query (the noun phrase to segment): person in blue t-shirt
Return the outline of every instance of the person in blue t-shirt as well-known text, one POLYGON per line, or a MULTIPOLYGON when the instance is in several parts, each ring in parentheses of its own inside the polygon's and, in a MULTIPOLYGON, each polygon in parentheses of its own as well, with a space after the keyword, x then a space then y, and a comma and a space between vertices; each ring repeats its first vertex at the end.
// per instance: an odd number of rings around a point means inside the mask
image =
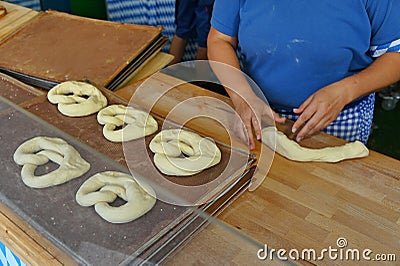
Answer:
MULTIPOLYGON (((351 141, 359 140, 366 144, 372 123, 374 103, 374 92, 400 80, 400 0, 312 0, 302 1, 280 0, 257 1, 243 0, 215 0, 208 40, 208 60, 221 62, 242 70, 259 86, 269 103, 276 122, 284 122, 285 118, 296 120, 292 128, 292 132, 297 132, 296 140, 299 141, 321 130, 335 136, 351 141)), ((255 94, 243 76, 228 77, 215 70, 218 77, 222 83, 232 85, 231 89, 226 89, 248 132, 248 144, 254 149, 253 129, 257 139, 261 139, 260 117, 270 111, 269 107, 255 94)))
POLYGON ((175 56, 170 65, 181 62, 184 55, 186 45, 189 38, 194 38, 197 44, 197 49, 196 60, 207 60, 207 38, 210 28, 210 22, 213 4, 214 0, 177 0, 175 5, 175 24, 176 26, 175 33, 172 40, 169 53, 175 56))

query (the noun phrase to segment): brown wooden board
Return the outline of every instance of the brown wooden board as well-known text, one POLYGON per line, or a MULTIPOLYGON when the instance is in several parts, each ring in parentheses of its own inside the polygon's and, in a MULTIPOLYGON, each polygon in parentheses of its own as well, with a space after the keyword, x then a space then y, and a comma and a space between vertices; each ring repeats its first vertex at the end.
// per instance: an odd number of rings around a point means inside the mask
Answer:
POLYGON ((10 3, 4 1, 0 1, 0 5, 5 7, 7 11, 6 15, 0 18, 0 40, 4 38, 22 26, 26 23, 32 18, 37 15, 38 12, 28 8, 10 3))
POLYGON ((41 91, 23 83, 7 75, 0 73, 0 96, 5 98, 16 104, 20 104, 27 101, 44 94, 45 93, 41 91))
POLYGON ((104 87, 108 84, 130 64, 135 63, 151 44, 161 39, 161 27, 156 27, 144 25, 124 24, 75 16, 70 14, 54 11, 41 12, 28 23, 0 43, 0 67, 37 77, 58 82, 69 80, 89 80, 104 87))

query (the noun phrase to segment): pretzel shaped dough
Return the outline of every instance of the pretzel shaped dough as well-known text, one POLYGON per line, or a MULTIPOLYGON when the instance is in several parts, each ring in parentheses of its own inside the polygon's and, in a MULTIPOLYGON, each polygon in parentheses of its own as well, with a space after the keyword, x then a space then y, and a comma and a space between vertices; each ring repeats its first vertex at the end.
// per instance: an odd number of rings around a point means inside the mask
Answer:
POLYGON ((39 136, 26 141, 17 148, 13 156, 14 161, 18 164, 22 166, 21 176, 23 181, 27 186, 35 188, 43 188, 62 184, 72 179, 79 177, 88 171, 91 165, 83 159, 77 150, 62 139, 58 138, 45 137, 39 136), (39 176, 35 176, 35 169, 39 166, 47 163, 50 160, 60 165, 57 169, 49 173, 39 176))
POLYGON ((111 223, 124 223, 132 221, 140 217, 152 209, 156 202, 155 193, 153 189, 149 185, 141 183, 140 184, 131 176, 122 172, 110 171, 105 171, 94 175, 84 182, 76 193, 76 200, 79 205, 86 207, 94 205, 95 210, 102 218, 111 223), (123 205, 116 207, 110 206, 109 203, 112 203, 118 196, 127 202, 123 205))
POLYGON ((49 101, 54 104, 58 104, 58 110, 66 116, 75 117, 86 116, 97 112, 104 107, 107 106, 107 100, 105 96, 101 92, 101 91, 94 86, 85 82, 73 81, 67 81, 59 84, 55 86, 48 92, 47 96, 49 101))
POLYGON ((369 152, 368 148, 362 143, 358 141, 347 143, 341 146, 329 147, 318 149, 313 149, 302 147, 296 142, 288 138, 283 132, 279 131, 274 127, 267 127, 262 130, 262 142, 271 148, 276 150, 279 154, 291 160, 309 162, 313 161, 316 162, 337 162, 348 159, 359 158, 368 156, 369 152), (275 138, 273 137, 276 132, 276 149, 275 146, 275 138))
POLYGON ((113 142, 117 142, 128 141, 140 138, 152 134, 157 131, 158 127, 157 121, 149 114, 141 110, 136 109, 130 106, 118 105, 110 105, 100 111, 97 115, 97 119, 100 124, 104 125, 103 130, 103 134, 105 138, 113 142), (118 127, 122 127, 121 129, 115 130, 118 127))
POLYGON ((152 140, 149 146, 154 155, 154 162, 156 166, 163 174, 179 176, 188 176, 196 174, 219 163, 221 159, 221 154, 220 150, 212 140, 203 137, 193 132, 179 129, 170 129, 159 132, 152 140))

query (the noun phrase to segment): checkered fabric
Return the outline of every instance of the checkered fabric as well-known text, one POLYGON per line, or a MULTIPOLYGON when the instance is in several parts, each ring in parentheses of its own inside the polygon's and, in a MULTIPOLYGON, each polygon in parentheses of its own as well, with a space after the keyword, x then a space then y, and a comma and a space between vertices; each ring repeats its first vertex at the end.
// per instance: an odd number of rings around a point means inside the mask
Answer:
POLYGON ((4 1, 7 2, 18 5, 22 6, 38 11, 40 11, 41 7, 40 6, 40 0, 28 0, 30 1, 24 0, 8 0, 4 1))
POLYGON ((372 57, 378 57, 388 52, 400 52, 400 39, 396 40, 387 44, 376 46, 371 46, 370 49, 370 53, 372 57))
MULTIPOLYGON (((369 95, 363 100, 359 103, 353 107, 342 110, 336 119, 326 128, 321 131, 329 134, 346 140, 352 142, 357 140, 362 142, 366 144, 370 134, 372 124, 374 108, 375 98, 375 93, 369 95)), ((288 113, 284 111, 277 111, 283 117, 285 117, 291 120, 295 120, 300 116, 292 113, 288 113)))
POLYGON ((10 250, 1 242, 0 243, 0 265, 5 266, 25 266, 25 263, 24 263, 10 250))
MULTIPOLYGON (((122 23, 138 24, 142 24, 154 26, 160 25, 164 27, 162 34, 167 37, 168 37, 171 42, 175 31, 175 0, 108 0, 107 4, 109 16, 109 20, 122 23)), ((197 48, 197 46, 194 40, 189 40, 184 54, 183 60, 190 60, 195 59, 197 48)), ((162 52, 169 52, 170 42, 162 48, 162 52)))

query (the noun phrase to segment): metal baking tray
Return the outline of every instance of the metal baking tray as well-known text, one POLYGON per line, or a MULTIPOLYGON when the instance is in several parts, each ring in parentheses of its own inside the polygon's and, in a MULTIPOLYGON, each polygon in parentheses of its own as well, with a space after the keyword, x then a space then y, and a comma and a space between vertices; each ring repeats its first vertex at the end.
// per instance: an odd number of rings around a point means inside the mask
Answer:
MULTIPOLYGON (((159 131, 145 138, 124 143, 113 143, 104 138, 102 131, 103 126, 98 123, 95 114, 84 117, 67 117, 61 114, 57 109, 56 105, 51 104, 47 99, 46 95, 42 95, 22 105, 23 108, 73 137, 107 156, 111 159, 125 166, 129 166, 130 170, 140 175, 145 177, 162 188, 160 192, 166 196, 178 194, 176 189, 181 191, 182 187, 188 187, 187 194, 179 196, 187 201, 194 202, 206 202, 211 200, 239 177, 252 163, 255 159, 255 156, 239 149, 234 149, 230 146, 222 143, 216 142, 221 151, 222 157, 221 162, 217 165, 211 168, 205 170, 198 174, 184 178, 180 177, 168 176, 159 173, 153 164, 153 154, 148 147, 151 140, 159 131), (214 181, 215 184, 208 186, 209 183, 214 181), (160 175, 162 176, 162 180, 159 179, 160 175)), ((108 100, 108 104, 119 104, 128 105, 127 101, 115 94, 103 88, 99 87, 108 100)), ((171 121, 167 121, 160 117, 154 116, 160 125, 162 124, 166 127, 173 128, 179 126, 171 121)))
MULTIPOLYGON (((12 210, 25 221, 80 264, 101 265, 114 265, 129 258, 144 246, 152 244, 163 235, 187 217, 192 212, 187 208, 168 204, 158 200, 152 210, 137 220, 124 224, 111 224, 103 220, 93 209, 79 206, 75 200, 76 191, 86 179, 96 173, 108 170, 122 171, 128 173, 128 169, 63 132, 15 106, 11 108, 4 100, 0 102, 1 111, 0 116, 0 130, 2 153, 0 153, 0 170, 2 174, 0 178, 0 201, 12 210), (35 136, 61 137, 76 148, 84 159, 91 163, 91 169, 83 176, 61 185, 42 189, 32 189, 23 184, 20 176, 21 168, 13 160, 13 153, 21 143, 35 136)), ((51 162, 38 168, 35 174, 42 174, 46 168, 53 169, 57 166, 51 162)))
POLYGON ((6 74, 0 73, 0 96, 1 96, 11 101, 16 104, 20 104, 41 95, 45 94, 44 92, 34 88, 6 74))
MULTIPOLYGON (((0 178, 0 201, 14 211, 40 233, 51 241, 80 264, 101 265, 129 264, 134 260, 144 262, 149 261, 153 262, 161 260, 169 254, 169 250, 187 240, 195 232, 204 226, 208 219, 201 215, 202 211, 209 209, 211 213, 224 208, 229 201, 218 202, 212 201, 203 206, 197 208, 177 206, 158 200, 154 208, 147 214, 135 221, 125 224, 111 224, 105 221, 96 214, 92 208, 80 207, 75 201, 75 193, 80 186, 88 177, 97 172, 108 170, 116 170, 129 172, 125 165, 121 144, 106 142, 101 142, 100 138, 91 142, 89 134, 101 134, 101 126, 90 121, 95 121, 95 117, 88 117, 77 126, 65 117, 58 117, 56 107, 47 102, 46 97, 42 95, 22 104, 26 110, 22 109, 3 98, 0 99, 0 122, 2 126, 0 130, 0 144, 3 149, 0 160, 0 171, 5 174, 0 178), (20 167, 13 162, 12 156, 16 148, 24 141, 37 135, 55 136, 63 138, 77 149, 83 157, 92 164, 90 171, 81 177, 59 186, 43 189, 32 189, 25 186, 22 182, 20 176, 20 167), (65 130, 64 126, 69 126, 71 130, 65 130), (105 150, 98 149, 105 146, 105 150)), ((235 187, 248 171, 236 177, 218 190, 211 193, 217 200, 224 195, 234 195, 238 193, 235 187), (232 194, 226 193, 232 190, 232 194)), ((112 94, 105 93, 111 103, 120 103, 120 99, 112 94)), ((38 175, 43 169, 38 169, 38 175)))
POLYGON ((55 11, 42 11, 25 25, 0 42, 0 65, 2 71, 19 78, 24 78, 25 82, 34 85, 43 84, 42 81, 61 82, 69 80, 88 80, 105 87, 110 86, 115 87, 122 81, 119 75, 133 71, 162 46, 166 43, 166 38, 161 35, 161 27, 131 24, 125 24, 82 17, 55 11))

